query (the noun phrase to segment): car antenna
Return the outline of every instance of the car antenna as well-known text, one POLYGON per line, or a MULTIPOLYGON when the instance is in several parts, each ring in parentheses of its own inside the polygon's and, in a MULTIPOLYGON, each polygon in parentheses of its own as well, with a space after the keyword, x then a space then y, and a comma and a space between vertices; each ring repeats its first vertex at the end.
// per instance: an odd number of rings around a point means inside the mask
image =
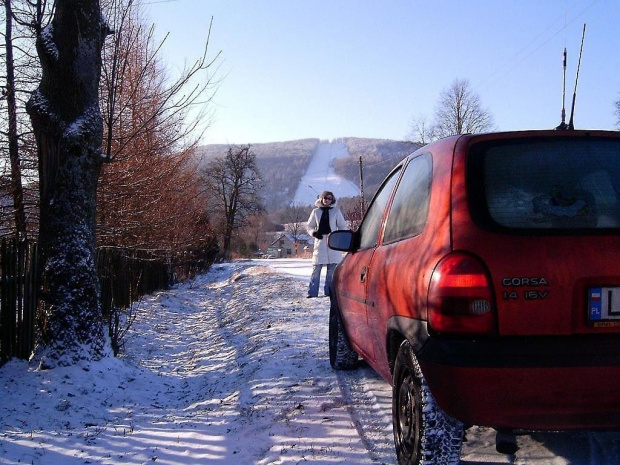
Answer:
POLYGON ((562 95, 562 103, 561 118, 561 124, 554 129, 558 130, 565 130, 567 127, 565 120, 565 100, 566 80, 566 76, 567 54, 567 50, 564 46, 563 57, 563 72, 562 95))
POLYGON ((565 101, 565 87, 566 65, 566 48, 564 49, 563 70, 564 73, 563 86, 562 119, 561 124, 555 129, 562 130, 574 130, 574 124, 573 122, 577 88, 581 61, 585 36, 586 29, 586 25, 584 22, 583 28, 581 44, 578 63, 577 69, 574 89, 571 107, 571 112, 569 122, 567 125, 565 122, 565 109, 564 105, 565 101))
POLYGON ((586 29, 586 24, 584 23, 583 27, 582 38, 579 57, 577 70, 574 90, 571 109, 571 113, 568 125, 568 130, 574 130, 573 120, 574 112, 576 97, 577 88, 579 73, 581 60, 586 29))

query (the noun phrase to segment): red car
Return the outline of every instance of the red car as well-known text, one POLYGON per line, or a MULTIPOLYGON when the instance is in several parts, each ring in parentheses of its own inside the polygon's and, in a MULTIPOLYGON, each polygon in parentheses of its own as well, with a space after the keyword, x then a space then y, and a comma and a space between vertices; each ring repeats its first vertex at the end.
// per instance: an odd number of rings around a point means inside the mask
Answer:
POLYGON ((493 427, 508 437, 515 430, 619 429, 620 417, 620 133, 603 131, 527 131, 450 137, 425 146, 403 160, 386 178, 373 200, 358 231, 336 231, 329 236, 330 248, 349 252, 335 272, 331 292, 329 347, 331 365, 337 369, 354 368, 360 356, 393 386, 393 415, 396 450, 400 463, 458 463, 465 424, 493 427))

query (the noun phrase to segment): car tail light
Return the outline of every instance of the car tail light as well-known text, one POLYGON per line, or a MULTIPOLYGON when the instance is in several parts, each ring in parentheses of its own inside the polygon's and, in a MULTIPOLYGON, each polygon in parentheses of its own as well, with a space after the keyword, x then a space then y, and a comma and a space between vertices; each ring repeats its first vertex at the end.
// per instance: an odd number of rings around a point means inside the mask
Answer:
POLYGON ((430 327, 436 332, 454 334, 494 334, 496 325, 496 312, 490 278, 487 269, 479 259, 463 253, 454 253, 442 259, 433 272, 430 285, 428 299, 428 318, 430 327))

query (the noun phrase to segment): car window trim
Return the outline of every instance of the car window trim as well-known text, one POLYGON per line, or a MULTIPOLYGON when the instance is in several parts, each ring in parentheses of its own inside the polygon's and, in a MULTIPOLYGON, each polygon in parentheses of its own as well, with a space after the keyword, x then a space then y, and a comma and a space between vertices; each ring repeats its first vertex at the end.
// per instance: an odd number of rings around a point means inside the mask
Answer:
MULTIPOLYGON (((365 250, 376 249, 381 243, 386 220, 387 218, 387 214, 390 209, 396 189, 400 182, 405 168, 408 164, 410 155, 397 164, 387 175, 374 196, 365 213, 359 228, 355 233, 359 235, 360 229, 366 219, 368 213, 376 201, 378 195, 389 181, 393 175, 396 175, 396 181, 391 191, 384 211, 382 215, 378 231, 377 238, 374 245, 362 248, 361 245, 357 250, 365 250), (399 172, 395 174, 398 170, 399 172)), ((360 237, 357 238, 357 243, 360 244, 360 237)))
MULTIPOLYGON (((429 190, 428 202, 430 207, 432 192, 434 161, 431 151, 425 151, 418 154, 413 154, 407 159, 406 163, 403 167, 399 178, 394 188, 383 220, 381 232, 381 240, 379 243, 380 246, 392 244, 414 237, 416 237, 423 233, 424 229, 420 232, 411 234, 392 240, 385 242, 383 240, 388 219, 391 212, 395 196, 397 191, 409 165, 415 160, 419 159, 421 157, 426 156, 430 159, 431 171, 431 187, 429 190)), ((427 222, 428 220, 428 216, 430 212, 427 212, 427 222)))

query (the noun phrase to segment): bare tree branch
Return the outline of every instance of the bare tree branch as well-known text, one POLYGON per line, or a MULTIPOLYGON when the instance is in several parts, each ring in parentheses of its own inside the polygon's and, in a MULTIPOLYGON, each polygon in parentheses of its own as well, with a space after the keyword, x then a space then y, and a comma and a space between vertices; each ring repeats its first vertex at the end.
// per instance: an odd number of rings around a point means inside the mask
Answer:
POLYGON ((441 93, 435 111, 434 120, 429 132, 433 140, 458 134, 485 132, 492 129, 494 125, 493 115, 487 110, 483 108, 479 97, 471 88, 468 80, 456 79, 450 86, 441 93))
POLYGON ((246 226, 249 218, 263 210, 262 203, 259 197, 259 192, 262 186, 262 179, 256 164, 256 156, 251 150, 250 145, 244 146, 229 147, 225 156, 216 158, 209 163, 203 173, 207 193, 209 197, 211 209, 216 216, 221 218, 219 231, 223 238, 222 254, 225 258, 229 258, 232 238, 235 231, 246 226))

